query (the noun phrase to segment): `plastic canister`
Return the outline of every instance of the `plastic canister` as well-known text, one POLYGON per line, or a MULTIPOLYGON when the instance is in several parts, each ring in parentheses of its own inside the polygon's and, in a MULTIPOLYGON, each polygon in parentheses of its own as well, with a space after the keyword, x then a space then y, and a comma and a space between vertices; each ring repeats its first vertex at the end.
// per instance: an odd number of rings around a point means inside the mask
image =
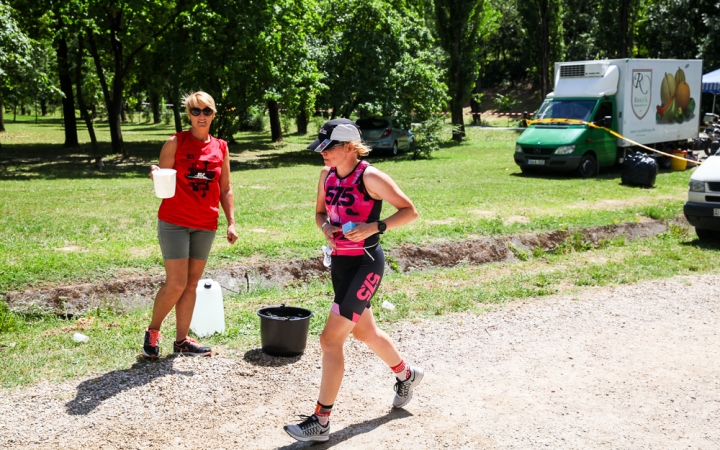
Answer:
MULTIPOLYGON (((671 165, 671 170, 677 171, 681 171, 686 170, 687 166, 687 161, 683 159, 672 158, 671 165)), ((686 159, 687 153, 685 150, 674 150, 672 155, 686 159)))
POLYGON ((218 282, 211 279, 201 279, 198 284, 196 300, 192 318, 190 328, 198 337, 206 337, 218 333, 222 334, 225 330, 224 310, 222 292, 221 288, 218 282))

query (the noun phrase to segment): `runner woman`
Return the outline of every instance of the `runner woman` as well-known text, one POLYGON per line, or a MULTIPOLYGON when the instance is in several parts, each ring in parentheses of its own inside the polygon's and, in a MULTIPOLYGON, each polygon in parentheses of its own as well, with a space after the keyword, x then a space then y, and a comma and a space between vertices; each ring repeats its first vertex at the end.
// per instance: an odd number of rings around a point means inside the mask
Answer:
POLYGON ((380 283, 384 270, 384 254, 379 242, 379 235, 386 231, 402 226, 416 219, 418 214, 413 204, 390 177, 361 159, 371 151, 363 145, 357 125, 348 119, 335 119, 324 124, 317 139, 308 148, 321 153, 325 166, 321 171, 317 195, 316 222, 333 250, 331 258, 331 275, 335 296, 320 342, 323 354, 320 392, 314 413, 298 424, 285 425, 284 429, 290 436, 301 441, 325 441, 329 440, 330 414, 338 393, 344 373, 343 345, 350 333, 365 344, 390 367, 396 377, 393 407, 402 408, 411 400, 413 390, 423 378, 423 369, 407 364, 388 335, 376 326, 370 302, 380 283), (398 210, 382 222, 380 218, 383 200, 389 203, 398 210))

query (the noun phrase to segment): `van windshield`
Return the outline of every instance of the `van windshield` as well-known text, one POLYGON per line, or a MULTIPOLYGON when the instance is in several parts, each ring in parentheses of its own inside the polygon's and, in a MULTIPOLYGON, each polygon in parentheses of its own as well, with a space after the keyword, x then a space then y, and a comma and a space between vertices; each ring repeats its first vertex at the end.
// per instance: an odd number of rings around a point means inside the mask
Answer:
POLYGON ((536 116, 537 119, 550 119, 554 118, 561 119, 572 119, 584 121, 588 120, 596 104, 597 100, 545 100, 539 109, 536 116))

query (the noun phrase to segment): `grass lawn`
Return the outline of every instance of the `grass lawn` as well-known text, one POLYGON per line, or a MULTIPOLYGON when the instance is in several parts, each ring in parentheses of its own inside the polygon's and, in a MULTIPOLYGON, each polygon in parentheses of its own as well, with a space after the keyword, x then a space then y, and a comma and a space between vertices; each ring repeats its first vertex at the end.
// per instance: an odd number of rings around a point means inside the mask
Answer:
MULTIPOLYGON (((131 158, 122 162, 110 154, 105 172, 95 172, 82 151, 62 149, 60 122, 56 119, 6 125, 9 133, 0 133, 0 293, 61 282, 95 281, 124 275, 162 271, 155 226, 158 203, 146 170, 172 130, 165 126, 130 124, 123 129, 131 158)), ((468 128, 468 142, 445 147, 430 161, 372 155, 370 161, 392 176, 417 205, 421 218, 412 224, 383 236, 383 247, 531 231, 546 231, 680 216, 690 172, 661 172, 653 190, 620 186, 619 171, 607 171, 590 180, 553 176, 531 177, 521 175, 512 158, 517 132, 468 128)), ((440 316, 448 312, 465 311, 479 312, 509 301, 583 289, 715 270, 720 260, 717 246, 701 244, 685 229, 673 226, 670 232, 657 237, 630 242, 619 239, 598 247, 566 245, 549 254, 538 250, 514 262, 388 274, 374 304, 387 300, 397 305, 394 311, 374 309, 383 328, 391 328, 398 321, 440 316)), ((208 264, 212 267, 250 261, 318 256, 322 240, 313 220, 315 190, 321 163, 319 156, 304 149, 309 137, 289 135, 284 146, 273 145, 265 134, 240 133, 231 149, 240 242, 231 247, 219 237, 208 264)), ((99 310, 68 320, 50 315, 12 312, 0 304, 0 386, 11 388, 46 379, 54 381, 130 367, 139 355, 142 333, 149 319, 150 309, 99 310), (76 330, 90 336, 88 344, 76 343, 70 338, 76 330)), ((202 341, 233 357, 259 345, 257 309, 261 306, 282 303, 303 306, 316 312, 310 326, 313 337, 321 330, 331 301, 331 286, 327 280, 225 296, 227 334, 202 341)), ((172 313, 164 324, 163 355, 170 353, 174 326, 172 313)), ((107 125, 99 124, 98 136, 107 136, 107 125)))
MULTIPOLYGON (((37 125, 34 121, 7 124, 8 133, 1 133, 0 195, 0 293, 53 284, 103 280, 125 275, 161 271, 161 261, 156 235, 156 214, 160 201, 154 195, 147 167, 156 159, 161 145, 173 130, 164 125, 128 124, 123 130, 130 158, 122 162, 111 154, 105 171, 97 173, 82 152, 88 152, 87 146, 70 151, 59 144, 63 138, 60 119, 42 120, 37 125)), ((621 186, 618 170, 602 172, 598 178, 584 180, 559 176, 537 177, 522 176, 512 157, 517 132, 468 128, 469 139, 461 145, 444 147, 432 160, 412 160, 406 155, 395 158, 373 154, 368 160, 392 176, 415 203, 422 217, 413 224, 382 237, 386 249, 401 244, 465 239, 474 236, 573 228, 640 220, 641 216, 661 218, 680 216, 690 172, 662 172, 653 190, 621 186)), ((240 240, 231 248, 219 234, 208 264, 210 268, 249 260, 317 256, 323 240, 314 223, 314 199, 321 157, 304 149, 310 139, 306 136, 288 135, 285 146, 272 144, 266 134, 241 133, 235 136, 238 144, 231 146, 237 224, 240 240)), ((108 139, 107 124, 98 124, 98 136, 108 139)), ((391 214, 392 207, 387 206, 384 215, 391 214)))

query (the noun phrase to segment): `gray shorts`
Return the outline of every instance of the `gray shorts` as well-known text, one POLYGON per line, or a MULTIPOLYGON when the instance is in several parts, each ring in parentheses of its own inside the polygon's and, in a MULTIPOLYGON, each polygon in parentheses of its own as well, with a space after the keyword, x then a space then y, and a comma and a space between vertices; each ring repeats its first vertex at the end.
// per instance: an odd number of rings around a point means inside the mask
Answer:
POLYGON ((193 258, 199 260, 207 260, 217 231, 194 229, 168 223, 158 219, 158 237, 163 257, 164 260, 193 258))

